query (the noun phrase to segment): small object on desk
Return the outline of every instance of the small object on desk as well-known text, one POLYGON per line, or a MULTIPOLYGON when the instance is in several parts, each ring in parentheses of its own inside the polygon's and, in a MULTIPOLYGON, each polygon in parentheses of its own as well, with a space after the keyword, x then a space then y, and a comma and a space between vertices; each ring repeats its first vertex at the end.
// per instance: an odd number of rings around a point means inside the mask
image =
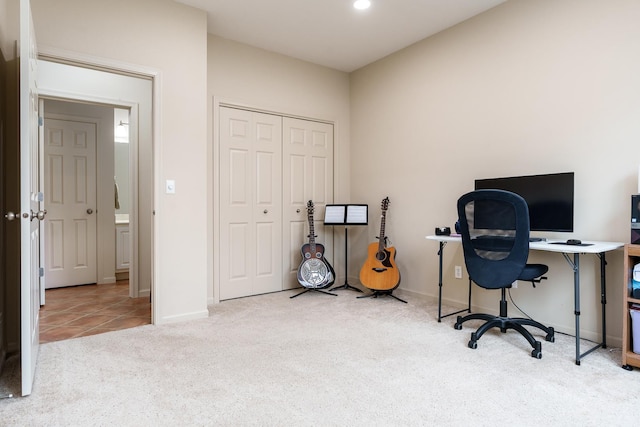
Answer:
POLYGON ((530 237, 529 240, 529 242, 535 242, 546 241, 546 238, 540 237, 530 237))
POLYGON ((451 234, 451 230, 450 227, 436 227, 435 230, 435 234, 438 235, 443 236, 441 235, 448 236, 451 234))
POLYGON ((568 239, 566 242, 567 245, 580 245, 582 244, 581 240, 577 239, 568 239))

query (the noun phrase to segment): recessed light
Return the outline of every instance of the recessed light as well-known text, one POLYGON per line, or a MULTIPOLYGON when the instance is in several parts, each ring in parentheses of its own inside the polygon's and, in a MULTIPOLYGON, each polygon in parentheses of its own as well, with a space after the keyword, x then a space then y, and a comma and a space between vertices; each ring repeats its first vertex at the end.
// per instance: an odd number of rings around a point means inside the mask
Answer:
POLYGON ((354 8, 361 10, 367 9, 370 7, 371 3, 369 0, 356 0, 353 4, 354 8))

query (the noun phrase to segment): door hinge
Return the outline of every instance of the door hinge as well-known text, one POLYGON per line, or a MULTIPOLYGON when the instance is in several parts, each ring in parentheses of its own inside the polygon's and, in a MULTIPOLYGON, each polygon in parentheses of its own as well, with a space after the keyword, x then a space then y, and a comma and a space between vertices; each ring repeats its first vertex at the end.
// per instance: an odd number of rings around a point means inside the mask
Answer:
POLYGON ((44 125, 44 121, 43 117, 40 117, 39 115, 38 120, 38 126, 42 126, 44 125))
POLYGON ((39 277, 44 277, 44 269, 45 268, 41 267, 39 269, 39 277))
POLYGON ((38 192, 37 195, 37 201, 39 202, 43 202, 44 200, 44 193, 42 192, 38 192))

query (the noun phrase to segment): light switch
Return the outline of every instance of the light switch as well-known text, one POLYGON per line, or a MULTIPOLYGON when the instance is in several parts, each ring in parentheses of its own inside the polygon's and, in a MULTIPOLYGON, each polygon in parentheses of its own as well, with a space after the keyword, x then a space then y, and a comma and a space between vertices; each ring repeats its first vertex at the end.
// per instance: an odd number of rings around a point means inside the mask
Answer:
POLYGON ((175 184, 175 180, 166 180, 166 191, 165 189, 166 194, 175 194, 176 190, 175 184))

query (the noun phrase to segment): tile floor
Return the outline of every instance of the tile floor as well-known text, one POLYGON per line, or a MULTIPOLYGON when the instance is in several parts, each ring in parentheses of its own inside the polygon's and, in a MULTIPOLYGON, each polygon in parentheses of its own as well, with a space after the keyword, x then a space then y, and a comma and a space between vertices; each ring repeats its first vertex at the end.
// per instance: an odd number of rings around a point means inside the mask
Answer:
POLYGON ((114 284, 92 285, 87 285, 46 290, 45 303, 40 312, 40 342, 44 343, 91 335, 139 326, 151 323, 151 306, 149 297, 135 298, 129 298, 129 281, 119 281, 114 284))

